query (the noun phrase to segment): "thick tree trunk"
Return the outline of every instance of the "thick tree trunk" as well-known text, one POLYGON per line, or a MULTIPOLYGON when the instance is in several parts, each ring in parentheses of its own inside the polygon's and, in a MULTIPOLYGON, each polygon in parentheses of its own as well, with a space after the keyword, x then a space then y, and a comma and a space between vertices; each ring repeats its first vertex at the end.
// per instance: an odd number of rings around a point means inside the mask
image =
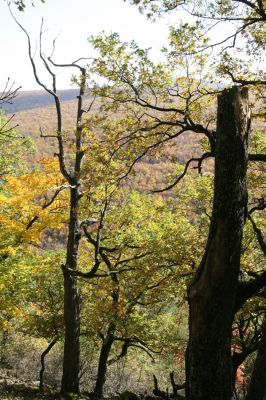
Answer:
POLYGON ((108 360, 110 354, 111 348, 114 342, 114 335, 115 327, 114 323, 111 322, 106 336, 103 340, 99 358, 97 376, 94 392, 94 396, 97 398, 101 399, 103 396, 103 390, 106 379, 108 360))
POLYGON ((259 347, 252 375, 250 384, 246 398, 246 400, 266 400, 266 320, 265 318, 264 323, 262 338, 259 347))
POLYGON ((64 352, 63 373, 61 387, 61 394, 72 393, 79 393, 80 352, 80 304, 81 300, 77 288, 77 278, 66 269, 77 270, 77 265, 78 247, 80 238, 78 214, 79 200, 78 184, 71 189, 70 200, 70 214, 68 240, 67 249, 66 266, 63 270, 64 278, 64 310, 65 332, 64 352))
POLYGON ((189 320, 189 341, 187 351, 186 376, 186 398, 190 400, 230 400, 232 393, 232 377, 231 338, 232 324, 235 312, 235 302, 240 266, 240 257, 242 233, 246 216, 247 198, 246 178, 247 162, 247 147, 250 122, 247 90, 236 87, 225 91, 218 97, 217 128, 215 155, 215 170, 214 199, 211 225, 206 249, 200 266, 188 292, 188 299, 190 311, 189 320))

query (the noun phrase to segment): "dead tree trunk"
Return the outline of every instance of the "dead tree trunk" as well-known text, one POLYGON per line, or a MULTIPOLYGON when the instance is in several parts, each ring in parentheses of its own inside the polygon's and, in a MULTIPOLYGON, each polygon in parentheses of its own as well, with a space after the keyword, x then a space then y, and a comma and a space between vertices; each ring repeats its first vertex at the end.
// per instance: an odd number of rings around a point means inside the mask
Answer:
POLYGON ((250 121, 247 90, 236 87, 225 91, 218 97, 217 126, 215 156, 215 172, 214 195, 212 218, 207 245, 202 261, 188 292, 189 312, 189 339, 187 351, 186 376, 186 398, 190 400, 231 400, 232 390, 231 331, 236 305, 236 296, 240 266, 240 257, 242 233, 246 217, 247 201, 246 173, 248 156, 247 152, 250 121))
POLYGON ((80 196, 78 190, 78 186, 75 184, 70 193, 70 217, 68 238, 66 264, 67 268, 63 268, 64 282, 64 310, 65 332, 63 370, 61 389, 61 393, 79 393, 80 350, 80 305, 81 301, 77 286, 77 277, 68 270, 77 271, 77 265, 78 249, 80 237, 78 214, 80 196))
MULTIPOLYGON (((84 94, 86 81, 86 70, 76 65, 80 72, 80 86, 78 100, 77 116, 76 127, 74 171, 67 176, 70 187, 70 202, 69 223, 66 260, 66 264, 63 268, 64 284, 64 311, 65 333, 64 349, 63 372, 61 386, 61 394, 72 393, 79 394, 80 357, 80 313, 81 297, 78 291, 76 273, 78 269, 78 258, 79 244, 81 236, 80 230, 79 211, 80 202, 82 195, 80 189, 80 178, 84 153, 82 149, 82 138, 83 130, 82 117, 84 112, 82 104, 82 99, 84 94)), ((61 155, 60 165, 62 171, 64 160, 61 155)))
POLYGON ((58 145, 58 152, 54 154, 58 157, 60 171, 62 176, 69 186, 70 190, 68 236, 66 254, 66 263, 63 267, 64 285, 64 312, 65 332, 64 351, 63 372, 61 386, 61 393, 64 394, 70 393, 79 394, 80 354, 80 305, 81 301, 77 287, 78 251, 80 237, 79 214, 79 205, 82 195, 80 189, 80 181, 82 169, 82 161, 84 154, 82 141, 83 139, 83 123, 82 118, 85 111, 83 108, 83 98, 86 86, 86 68, 82 67, 76 63, 64 64, 58 64, 52 61, 51 55, 48 59, 42 51, 42 35, 43 33, 41 25, 40 36, 39 56, 42 64, 52 79, 52 87, 48 87, 39 77, 32 51, 30 36, 20 23, 13 17, 13 18, 25 34, 28 42, 28 52, 34 75, 36 82, 49 94, 54 98, 56 112, 57 126, 57 131, 55 135, 48 135, 43 137, 56 137, 58 145), (67 148, 66 143, 68 139, 64 132, 62 115, 61 102, 57 90, 57 84, 56 75, 52 69, 57 67, 62 68, 77 68, 79 71, 79 89, 76 124, 74 132, 74 146, 73 153, 65 155, 67 148))

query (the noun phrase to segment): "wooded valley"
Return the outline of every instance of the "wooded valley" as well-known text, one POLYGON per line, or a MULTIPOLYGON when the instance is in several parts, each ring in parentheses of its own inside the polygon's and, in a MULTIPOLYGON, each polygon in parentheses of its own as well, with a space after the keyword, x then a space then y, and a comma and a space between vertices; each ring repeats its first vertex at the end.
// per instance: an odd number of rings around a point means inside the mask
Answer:
POLYGON ((23 25, 23 9, 32 5, 20 0, 9 6, 21 10, 21 18, 12 17, 28 45, 28 57, 41 92, 22 93, 8 82, 0 95, 0 169, 1 173, 0 194, 0 399, 61 399, 182 400, 266 400, 266 333, 265 310, 266 283, 265 260, 265 170, 266 154, 265 117, 266 79, 263 67, 266 38, 266 2, 262 0, 207 0, 133 0, 127 1, 156 22, 163 15, 187 12, 188 22, 179 21, 172 27, 160 61, 153 61, 149 49, 143 49, 134 41, 124 42, 117 33, 93 35, 88 39, 95 56, 63 64, 43 52, 43 25, 40 31, 38 52, 34 48, 31 38, 23 25), (73 90, 58 91, 56 70, 73 68, 73 90), (38 63, 42 64, 50 79, 45 80, 38 63), (219 26, 220 38, 208 34, 219 26))

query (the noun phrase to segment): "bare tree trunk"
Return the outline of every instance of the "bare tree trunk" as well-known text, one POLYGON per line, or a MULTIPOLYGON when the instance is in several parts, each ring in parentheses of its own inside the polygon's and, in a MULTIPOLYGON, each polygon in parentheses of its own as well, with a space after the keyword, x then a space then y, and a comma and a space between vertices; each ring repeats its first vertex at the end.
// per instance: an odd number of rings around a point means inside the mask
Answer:
POLYGON ((186 359, 186 398, 190 400, 230 400, 232 393, 232 376, 231 339, 232 325, 236 307, 236 297, 240 264, 240 259, 242 232, 246 217, 247 199, 246 176, 248 153, 247 155, 248 136, 250 125, 247 90, 236 87, 225 91, 218 97, 217 128, 215 155, 215 170, 214 199, 212 217, 208 241, 202 261, 188 292, 188 299, 190 311, 189 318, 189 339, 186 359))
POLYGON ((266 319, 264 319, 264 324, 262 338, 259 347, 252 375, 250 384, 246 398, 246 400, 266 400, 266 319))
POLYGON ((65 332, 63 372, 61 387, 61 393, 79 393, 80 351, 80 307, 81 299, 77 287, 77 279, 75 275, 70 273, 68 269, 75 271, 77 270, 77 265, 78 249, 80 237, 78 214, 79 202, 78 181, 71 190, 70 197, 70 214, 68 240, 67 247, 66 268, 63 268, 64 280, 64 310, 65 332))
POLYGON ((58 64, 52 61, 51 55, 48 59, 42 51, 42 25, 40 32, 40 47, 39 57, 45 69, 52 79, 52 87, 48 87, 39 77, 32 51, 30 36, 25 29, 16 19, 11 12, 15 21, 25 34, 28 42, 28 52, 34 75, 36 82, 48 93, 54 98, 57 122, 57 131, 56 135, 58 146, 58 152, 54 154, 58 157, 60 171, 63 177, 69 185, 70 189, 70 200, 69 204, 70 210, 68 229, 68 238, 66 256, 66 263, 63 267, 64 285, 64 311, 65 333, 64 351, 63 372, 61 387, 62 394, 70 393, 79 394, 80 352, 80 308, 81 298, 78 292, 76 275, 77 267, 78 251, 80 236, 79 217, 79 204, 81 196, 80 187, 80 178, 84 153, 82 149, 83 124, 82 119, 84 111, 83 106, 83 96, 85 92, 86 82, 86 68, 82 67, 76 63, 64 64, 58 64), (74 152, 67 160, 71 160, 74 154, 74 163, 66 162, 65 152, 66 148, 65 144, 61 104, 57 91, 57 83, 56 74, 52 71, 54 67, 65 68, 71 67, 79 69, 79 89, 76 124, 74 132, 75 142, 74 152))
MULTIPOLYGON (((78 101, 76 128, 74 172, 71 174, 65 172, 63 152, 61 150, 60 168, 67 177, 68 182, 71 186, 70 193, 70 202, 69 225, 66 260, 66 264, 63 268, 64 282, 64 311, 65 333, 63 371, 61 386, 61 394, 72 393, 79 394, 80 362, 80 313, 81 297, 77 288, 77 278, 75 273, 78 269, 78 257, 79 243, 81 236, 80 230, 79 211, 80 200, 82 196, 80 189, 80 177, 84 153, 82 149, 82 136, 83 130, 82 117, 83 113, 82 98, 84 94, 86 81, 86 70, 76 65, 80 71, 80 88, 78 101)), ((61 136, 59 136, 59 148, 64 145, 61 142, 61 136)))

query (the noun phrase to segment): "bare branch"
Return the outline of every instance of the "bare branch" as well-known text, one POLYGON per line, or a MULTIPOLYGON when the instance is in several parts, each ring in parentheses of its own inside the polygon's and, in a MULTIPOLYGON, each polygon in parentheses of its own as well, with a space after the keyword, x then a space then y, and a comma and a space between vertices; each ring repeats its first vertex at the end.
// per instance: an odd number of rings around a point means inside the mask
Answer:
MULTIPOLYGON (((264 255, 266 256, 266 242, 263 236, 262 230, 257 227, 255 222, 251 216, 250 214, 251 212, 248 215, 248 219, 249 219, 251 223, 261 249, 264 255)), ((265 201, 263 208, 254 207, 252 210, 254 211, 260 209, 260 210, 266 208, 266 203, 265 201)))
POLYGON ((240 84, 241 86, 250 85, 255 86, 260 85, 264 85, 266 84, 266 80, 253 80, 239 79, 235 77, 231 71, 227 69, 226 72, 227 76, 228 74, 232 80, 232 82, 240 84))
MULTIPOLYGON (((50 206, 56 199, 60 192, 66 188, 70 187, 68 186, 70 185, 63 185, 57 189, 49 201, 44 204, 41 208, 43 210, 50 206)), ((31 220, 27 225, 26 230, 29 230, 32 226, 39 218, 39 216, 34 216, 31 220)))
POLYGON ((109 277, 120 274, 126 272, 131 271, 135 269, 134 267, 128 267, 122 268, 118 270, 111 270, 104 273, 95 273, 94 274, 93 269, 88 272, 84 272, 76 270, 71 269, 64 266, 62 266, 62 268, 72 275, 88 279, 101 278, 109 277))
POLYGON ((0 135, 3 136, 14 139, 19 138, 23 139, 26 137, 22 136, 12 135, 12 131, 18 127, 19 125, 17 124, 10 127, 8 127, 8 126, 14 117, 16 115, 14 114, 8 118, 0 128, 0 135))
MULTIPOLYGON (((48 93, 54 98, 56 108, 57 116, 57 137, 59 149, 59 154, 58 154, 60 170, 63 176, 67 179, 69 183, 73 183, 71 177, 67 170, 65 163, 64 146, 63 142, 62 123, 62 116, 61 105, 60 100, 56 92, 56 77, 49 67, 41 51, 41 42, 40 45, 40 56, 47 71, 51 75, 53 82, 53 89, 49 89, 48 86, 43 83, 40 79, 38 75, 35 62, 32 54, 32 50, 30 37, 27 31, 15 17, 12 12, 9 6, 9 10, 13 19, 22 31, 23 31, 27 38, 28 46, 28 54, 32 67, 34 76, 37 83, 48 93)), ((42 40, 42 26, 41 24, 40 36, 40 40, 42 40)))
POLYGON ((12 104, 12 100, 18 95, 18 92, 21 88, 21 86, 14 88, 14 81, 11 85, 10 82, 10 78, 8 77, 4 88, 2 92, 0 92, 0 105, 4 103, 12 104))
POLYGON ((266 198, 262 198, 264 197, 261 198, 256 200, 257 202, 257 204, 249 210, 249 214, 250 216, 253 212, 258 211, 264 211, 262 210, 266 209, 266 198))
POLYGON ((248 157, 249 161, 256 161, 260 162, 258 161, 266 162, 266 154, 249 154, 248 157))
POLYGON ((206 152, 199 158, 192 158, 189 160, 187 162, 185 166, 184 170, 176 179, 173 183, 162 189, 153 190, 152 193, 161 193, 171 189, 174 187, 183 179, 186 174, 190 164, 193 162, 197 162, 198 164, 198 168, 200 174, 201 172, 202 164, 203 160, 208 159, 206 158, 214 157, 214 155, 210 152, 206 152))

